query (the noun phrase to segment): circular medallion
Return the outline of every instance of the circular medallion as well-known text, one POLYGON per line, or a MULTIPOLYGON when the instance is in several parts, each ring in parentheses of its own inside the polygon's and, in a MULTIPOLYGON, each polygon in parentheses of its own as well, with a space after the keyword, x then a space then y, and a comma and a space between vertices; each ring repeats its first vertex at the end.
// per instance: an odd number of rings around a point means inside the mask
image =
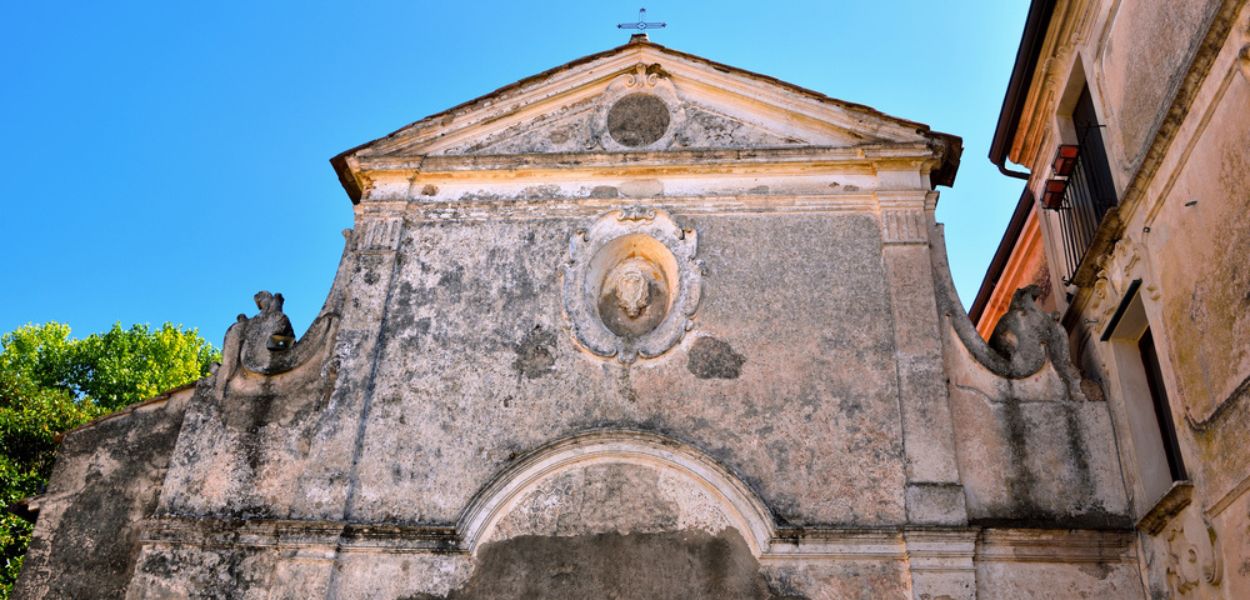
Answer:
POLYGON ((612 106, 607 115, 607 129, 613 140, 624 146, 632 148, 645 146, 656 142, 664 135, 670 123, 670 112, 665 102, 653 95, 644 93, 632 93, 623 97, 612 106))
POLYGON ((691 318, 699 302, 703 263, 696 258, 697 235, 694 230, 680 227, 666 213, 652 209, 634 208, 610 211, 589 227, 578 230, 571 239, 569 260, 564 269, 564 307, 579 346, 600 357, 613 357, 625 363, 662 354, 674 346, 693 325, 691 318))

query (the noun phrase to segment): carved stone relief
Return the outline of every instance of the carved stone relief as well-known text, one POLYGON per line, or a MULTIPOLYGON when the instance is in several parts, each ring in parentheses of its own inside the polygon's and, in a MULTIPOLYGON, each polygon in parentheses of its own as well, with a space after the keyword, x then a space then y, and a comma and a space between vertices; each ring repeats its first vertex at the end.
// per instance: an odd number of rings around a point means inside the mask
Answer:
POLYGON ((632 147, 646 146, 653 143, 662 137, 668 128, 670 120, 670 111, 663 101, 653 95, 642 93, 634 93, 625 96, 614 103, 607 113, 607 130, 612 139, 625 146, 632 147))
POLYGON ((357 251, 366 253, 394 251, 398 247, 402 225, 402 218, 398 217, 377 219, 368 219, 361 222, 357 228, 356 247, 357 251))
POLYGON ((1169 586, 1174 593, 1181 596, 1188 595, 1195 591, 1203 584, 1214 586, 1220 585, 1223 573, 1222 557, 1218 549, 1217 536, 1213 526, 1202 517, 1192 515, 1177 520, 1167 529, 1166 538, 1168 545, 1167 568, 1166 573, 1169 586))
MULTIPOLYGON (((1139 252, 1139 243, 1131 236, 1126 236, 1115 243, 1109 254, 1104 258, 1096 275, 1090 307, 1090 313, 1096 316, 1101 324, 1107 324, 1123 299, 1123 295, 1132 280, 1139 278, 1141 260, 1139 252)), ((1153 285, 1142 291, 1154 300, 1158 299, 1157 294, 1152 294, 1153 285)))
POLYGON ((921 210, 892 209, 882 211, 881 215, 883 232, 883 244, 927 243, 927 230, 925 213, 921 210))
POLYGON ((615 151, 657 149, 667 148, 672 142, 676 132, 682 130, 687 118, 685 104, 679 97, 675 87, 659 64, 646 65, 639 62, 631 72, 620 76, 605 89, 600 105, 591 123, 592 134, 606 150, 615 151))
POLYGON ((298 369, 333 342, 337 329, 338 315, 334 312, 323 312, 315 319, 302 339, 297 340, 289 319, 283 312, 284 299, 282 295, 260 290, 253 298, 260 313, 250 318, 243 314, 237 315, 235 323, 227 331, 222 350, 222 360, 215 373, 215 395, 221 399, 231 379, 238 373, 245 372, 266 376, 274 376, 298 369))
POLYGON ((569 259, 564 271, 564 306, 579 346, 598 356, 615 357, 623 363, 631 363, 638 357, 653 357, 663 353, 676 344, 693 325, 691 318, 699 301, 702 265, 696 257, 697 235, 695 230, 680 228, 666 212, 649 209, 632 208, 612 211, 600 217, 591 227, 576 231, 570 240, 569 259))

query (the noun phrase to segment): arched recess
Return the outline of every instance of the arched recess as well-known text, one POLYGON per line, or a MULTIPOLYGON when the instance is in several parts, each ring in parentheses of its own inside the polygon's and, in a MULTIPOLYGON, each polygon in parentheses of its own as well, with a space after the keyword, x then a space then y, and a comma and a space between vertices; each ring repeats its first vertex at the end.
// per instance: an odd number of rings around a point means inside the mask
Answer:
POLYGON ((547 444, 500 472, 477 493, 461 515, 457 527, 465 550, 475 555, 482 544, 490 540, 495 528, 526 494, 545 481, 574 469, 597 464, 619 464, 645 466, 677 475, 700 487, 717 502, 724 515, 741 534, 755 557, 767 552, 776 532, 773 518, 766 505, 738 478, 710 457, 685 443, 657 434, 633 430, 600 430, 569 437, 547 444))

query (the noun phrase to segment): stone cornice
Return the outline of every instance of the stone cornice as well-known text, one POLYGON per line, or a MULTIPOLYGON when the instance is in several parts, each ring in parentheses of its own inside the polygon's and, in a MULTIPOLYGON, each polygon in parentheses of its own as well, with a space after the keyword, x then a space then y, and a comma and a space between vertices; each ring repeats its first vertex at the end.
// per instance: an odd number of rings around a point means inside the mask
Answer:
POLYGON ((796 214, 843 212, 873 213, 880 208, 872 193, 843 193, 839 194, 813 195, 667 196, 649 199, 614 198, 610 199, 580 198, 567 198, 520 200, 508 199, 466 202, 386 202, 391 214, 407 213, 413 219, 443 221, 510 220, 592 217, 625 206, 634 206, 663 210, 678 215, 701 215, 749 213, 796 214))
POLYGON ((145 544, 161 544, 215 547, 230 546, 251 547, 320 548, 332 554, 337 547, 345 551, 372 550, 376 551, 460 553, 459 542, 454 527, 422 525, 375 524, 357 524, 335 521, 284 519, 255 519, 243 520, 206 517, 178 517, 170 516, 144 521, 140 537, 145 544))
POLYGON ((719 167, 731 169, 735 172, 758 172, 799 167, 804 171, 861 166, 896 166, 927 169, 936 167, 941 158, 926 144, 887 144, 850 147, 815 147, 726 150, 696 150, 617 153, 605 152, 528 154, 524 155, 472 155, 393 157, 358 157, 353 167, 366 177, 378 173, 395 173, 421 175, 507 172, 509 177, 528 174, 549 172, 558 173, 563 177, 604 172, 616 175, 644 171, 650 174, 671 173, 688 173, 693 166, 704 172, 719 167))
MULTIPOLYGON (((981 562, 1079 563, 1136 562, 1133 533, 1072 530, 883 527, 879 528, 783 528, 768 542, 768 549, 758 559, 766 563, 820 560, 885 561, 911 561, 913 569, 949 570, 951 561, 981 562)), ((335 553, 434 554, 470 554, 456 528, 446 525, 368 524, 313 520, 240 520, 205 517, 168 517, 145 520, 140 537, 142 544, 180 546, 282 548, 305 556, 332 559, 335 553)))

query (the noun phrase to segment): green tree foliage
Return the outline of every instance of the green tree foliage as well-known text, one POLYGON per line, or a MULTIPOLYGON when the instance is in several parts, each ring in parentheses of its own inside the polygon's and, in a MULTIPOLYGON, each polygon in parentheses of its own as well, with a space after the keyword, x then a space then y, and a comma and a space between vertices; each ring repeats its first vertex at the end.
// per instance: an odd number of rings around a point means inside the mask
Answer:
MULTIPOLYGON (((26 325, 0 337, 0 507, 16 507, 23 499, 39 494, 51 472, 58 435, 91 420, 205 376, 211 363, 220 360, 220 354, 193 329, 179 328, 167 323, 155 330, 140 324, 124 330, 119 323, 107 332, 73 340, 68 325, 52 322, 41 325, 26 325)), ((34 525, 17 511, 5 510, 0 516, 0 551, 4 558, 0 570, 0 600, 7 599, 18 574, 34 525)))

